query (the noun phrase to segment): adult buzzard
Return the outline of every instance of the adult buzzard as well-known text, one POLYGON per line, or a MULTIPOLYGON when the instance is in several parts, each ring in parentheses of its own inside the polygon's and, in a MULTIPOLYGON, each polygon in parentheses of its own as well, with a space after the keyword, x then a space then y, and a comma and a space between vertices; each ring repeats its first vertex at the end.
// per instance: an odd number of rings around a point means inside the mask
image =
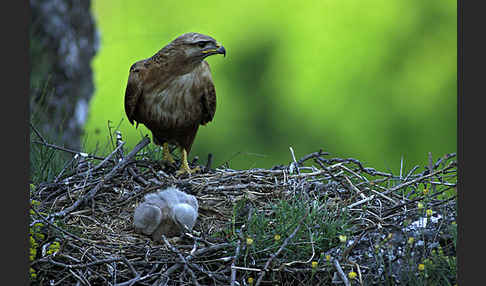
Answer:
POLYGON ((226 50, 212 37, 197 33, 187 33, 178 37, 151 57, 143 60, 138 61, 131 66, 125 94, 125 112, 132 126, 136 121, 136 128, 140 122, 145 125, 152 133, 154 143, 163 147, 164 159, 173 163, 174 161, 169 151, 168 144, 175 144, 181 149, 182 163, 178 174, 186 173, 190 174, 197 170, 191 170, 187 162, 187 158, 196 135, 199 125, 204 125, 213 119, 216 107, 216 95, 209 65, 204 59, 209 56, 216 54, 226 54, 226 50))

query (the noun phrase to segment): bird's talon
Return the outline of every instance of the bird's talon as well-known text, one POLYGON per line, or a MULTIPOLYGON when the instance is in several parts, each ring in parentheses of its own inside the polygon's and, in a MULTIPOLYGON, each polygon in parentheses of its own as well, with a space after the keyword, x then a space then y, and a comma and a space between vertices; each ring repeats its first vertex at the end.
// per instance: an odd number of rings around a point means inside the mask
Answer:
POLYGON ((183 165, 177 172, 176 170, 176 176, 178 176, 186 174, 190 175, 197 172, 201 171, 200 167, 198 166, 192 169, 191 170, 188 166, 186 169, 183 165))
POLYGON ((175 162, 175 161, 169 150, 169 146, 168 143, 164 143, 162 148, 163 150, 163 160, 172 164, 176 163, 175 162))
POLYGON ((162 159, 166 160, 165 161, 171 164, 175 164, 176 162, 172 156, 169 156, 162 159))

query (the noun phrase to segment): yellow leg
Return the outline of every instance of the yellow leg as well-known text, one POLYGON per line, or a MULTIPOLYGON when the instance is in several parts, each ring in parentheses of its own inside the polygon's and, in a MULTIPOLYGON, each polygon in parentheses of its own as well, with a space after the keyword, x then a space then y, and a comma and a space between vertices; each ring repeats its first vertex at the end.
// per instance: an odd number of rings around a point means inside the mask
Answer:
POLYGON ((187 158, 187 153, 185 149, 181 148, 182 157, 181 162, 182 160, 180 169, 176 172, 176 175, 179 175, 187 173, 188 174, 194 173, 200 170, 199 166, 191 170, 188 163, 187 158))
POLYGON ((170 155, 169 147, 168 143, 163 143, 163 160, 167 161, 171 163, 175 163, 175 161, 171 154, 170 155))

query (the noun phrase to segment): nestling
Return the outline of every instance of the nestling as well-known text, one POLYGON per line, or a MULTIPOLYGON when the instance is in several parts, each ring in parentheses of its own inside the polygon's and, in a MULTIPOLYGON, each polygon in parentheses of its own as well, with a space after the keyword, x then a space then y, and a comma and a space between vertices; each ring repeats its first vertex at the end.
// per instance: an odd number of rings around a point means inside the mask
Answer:
POLYGON ((197 200, 194 196, 185 193, 174 187, 170 187, 156 193, 147 194, 144 198, 145 200, 135 209, 133 222, 136 233, 142 233, 146 235, 151 235, 154 241, 160 241, 163 234, 167 237, 175 236, 187 231, 192 231, 198 215, 198 204, 197 200))
POLYGON ((209 56, 217 54, 226 55, 226 49, 212 37, 197 33, 187 33, 178 37, 151 57, 138 61, 131 66, 125 94, 125 112, 131 124, 144 124, 152 133, 154 144, 163 146, 164 160, 174 163, 167 144, 175 144, 181 149, 182 159, 181 166, 177 174, 192 173, 198 169, 191 170, 187 162, 187 158, 200 125, 204 125, 213 120, 216 108, 216 94, 209 65, 204 59, 209 56))

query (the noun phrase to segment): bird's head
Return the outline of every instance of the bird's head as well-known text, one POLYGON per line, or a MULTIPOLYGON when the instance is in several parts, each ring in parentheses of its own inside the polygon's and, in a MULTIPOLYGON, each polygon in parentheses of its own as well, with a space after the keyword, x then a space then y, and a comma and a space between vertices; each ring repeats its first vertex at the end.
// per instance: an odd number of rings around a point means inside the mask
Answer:
POLYGON ((226 51, 224 47, 220 44, 213 38, 204 34, 196 33, 190 32, 192 33, 186 33, 178 37, 169 44, 166 48, 167 48, 173 51, 177 51, 177 57, 184 57, 179 60, 183 60, 186 64, 198 64, 206 58, 206 57, 217 54, 221 54, 226 55, 226 51))

